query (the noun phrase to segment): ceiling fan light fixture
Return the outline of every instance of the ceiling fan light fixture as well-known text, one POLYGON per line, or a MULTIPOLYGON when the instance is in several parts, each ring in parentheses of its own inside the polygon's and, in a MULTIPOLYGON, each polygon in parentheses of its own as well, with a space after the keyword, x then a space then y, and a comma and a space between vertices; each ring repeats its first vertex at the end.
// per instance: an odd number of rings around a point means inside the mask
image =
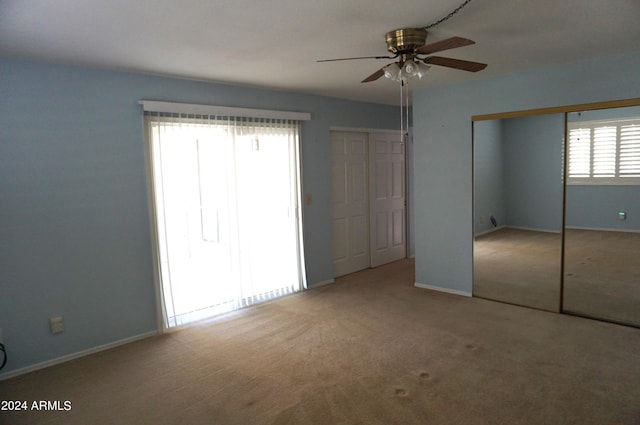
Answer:
POLYGON ((429 73, 430 71, 431 66, 423 63, 418 62, 416 65, 416 70, 414 74, 416 76, 420 79, 429 73))
POLYGON ((399 81, 401 77, 401 72, 402 72, 398 64, 394 62, 388 65, 384 68, 384 75, 385 77, 395 81, 399 81))
POLYGON ((404 75, 408 76, 412 76, 416 75, 416 71, 418 70, 418 66, 417 65, 413 60, 409 59, 405 63, 403 67, 403 71, 404 75))

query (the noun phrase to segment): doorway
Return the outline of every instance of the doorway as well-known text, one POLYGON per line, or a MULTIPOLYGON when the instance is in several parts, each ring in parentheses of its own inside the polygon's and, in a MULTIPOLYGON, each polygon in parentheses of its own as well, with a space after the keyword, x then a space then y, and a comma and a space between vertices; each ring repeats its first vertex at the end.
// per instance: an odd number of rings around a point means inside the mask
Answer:
POLYGON ((300 290, 304 287, 304 279, 299 212, 298 122, 261 121, 165 116, 146 116, 151 165, 158 271, 165 327, 174 327, 300 290))
POLYGON ((406 257, 406 157, 405 144, 398 131, 331 131, 332 162, 333 248, 334 277, 340 276, 395 261, 406 257))

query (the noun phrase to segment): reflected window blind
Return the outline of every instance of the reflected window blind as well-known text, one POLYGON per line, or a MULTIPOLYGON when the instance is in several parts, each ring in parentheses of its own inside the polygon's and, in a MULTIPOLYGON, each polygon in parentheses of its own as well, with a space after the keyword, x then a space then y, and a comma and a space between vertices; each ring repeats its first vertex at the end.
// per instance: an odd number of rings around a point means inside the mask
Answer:
POLYGON ((622 177, 631 177, 640 178, 640 120, 634 124, 622 125, 620 128, 620 142, 619 165, 619 175, 622 177))
POLYGON ((569 123, 568 184, 640 184, 640 118, 610 121, 593 121, 569 123))

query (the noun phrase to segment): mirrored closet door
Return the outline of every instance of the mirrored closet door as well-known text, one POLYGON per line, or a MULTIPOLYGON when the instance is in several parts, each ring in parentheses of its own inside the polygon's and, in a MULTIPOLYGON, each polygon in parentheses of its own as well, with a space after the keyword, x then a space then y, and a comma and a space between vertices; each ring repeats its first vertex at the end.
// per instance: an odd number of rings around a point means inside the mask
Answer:
POLYGON ((568 150, 565 215, 565 237, 563 311, 640 327, 640 106, 632 106, 567 113, 568 150))
POLYGON ((474 206, 474 270, 473 295, 479 297, 556 312, 560 311, 563 190, 563 157, 564 113, 502 119, 477 121, 473 122, 474 206))
POLYGON ((473 296, 551 311, 556 311, 640 327, 640 99, 629 99, 617 102, 553 108, 543 111, 529 111, 474 118, 473 127, 473 258, 473 296))

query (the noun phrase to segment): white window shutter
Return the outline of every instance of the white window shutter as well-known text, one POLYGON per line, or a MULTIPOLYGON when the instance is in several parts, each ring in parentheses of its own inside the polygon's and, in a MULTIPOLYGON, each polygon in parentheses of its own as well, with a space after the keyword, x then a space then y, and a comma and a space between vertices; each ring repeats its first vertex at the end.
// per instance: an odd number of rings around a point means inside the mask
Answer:
POLYGON ((616 156, 617 134, 617 130, 616 126, 605 126, 603 127, 597 127, 593 129, 593 142, 592 165, 592 177, 616 177, 616 156))
POLYGON ((640 184, 640 118, 630 118, 627 119, 577 122, 569 124, 568 165, 568 184, 640 184))
POLYGON ((570 130, 569 143, 569 178, 586 178, 590 177, 590 171, 591 167, 590 163, 591 153, 591 128, 578 128, 570 130))
POLYGON ((634 124, 626 125, 620 127, 620 141, 619 172, 621 177, 640 177, 640 125, 634 124))

